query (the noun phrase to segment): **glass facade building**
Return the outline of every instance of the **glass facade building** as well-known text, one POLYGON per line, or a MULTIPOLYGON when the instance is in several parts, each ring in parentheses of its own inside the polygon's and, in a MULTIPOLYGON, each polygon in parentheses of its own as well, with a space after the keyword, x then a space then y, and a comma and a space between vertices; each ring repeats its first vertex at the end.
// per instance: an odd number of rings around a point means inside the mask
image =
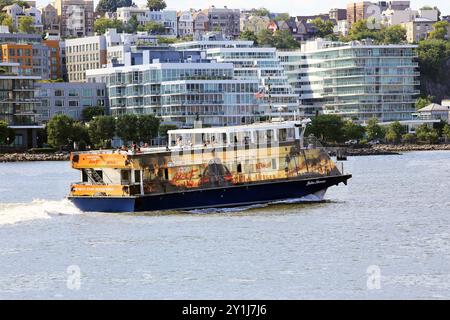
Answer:
POLYGON ((155 63, 150 64, 121 67, 105 68, 86 71, 88 82, 105 82, 108 94, 110 111, 112 115, 118 115, 126 113, 143 114, 152 114, 161 118, 166 123, 172 123, 182 127, 192 127, 196 119, 201 120, 204 126, 220 126, 255 122, 258 118, 258 105, 254 94, 258 89, 258 80, 235 79, 233 65, 225 63, 155 63))
POLYGON ((306 114, 313 115, 319 111, 325 114, 336 114, 346 118, 364 122, 373 117, 378 118, 381 122, 390 121, 410 120, 415 109, 415 101, 418 94, 419 77, 416 46, 412 45, 376 45, 360 42, 342 43, 317 40, 312 43, 307 43, 300 51, 282 51, 277 54, 289 78, 289 82, 294 88, 299 97, 306 114))
POLYGON ((282 115, 286 118, 294 115, 294 111, 298 112, 299 108, 298 97, 289 83, 283 67, 277 57, 276 48, 216 48, 207 50, 207 57, 221 63, 232 63, 234 67, 234 77, 237 79, 257 80, 259 84, 258 92, 263 93, 258 95, 259 114, 275 116, 282 115))

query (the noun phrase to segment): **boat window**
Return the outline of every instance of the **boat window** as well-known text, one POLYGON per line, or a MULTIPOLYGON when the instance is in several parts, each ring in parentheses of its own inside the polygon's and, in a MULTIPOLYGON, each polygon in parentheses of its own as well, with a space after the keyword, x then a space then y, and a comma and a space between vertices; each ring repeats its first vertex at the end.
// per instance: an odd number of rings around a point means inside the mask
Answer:
POLYGON ((82 182, 88 182, 88 178, 87 174, 85 170, 82 170, 82 182))
POLYGON ((271 142, 273 138, 272 134, 272 130, 266 130, 266 134, 267 142, 271 142))
POLYGON ((168 168, 165 168, 164 171, 164 176, 166 180, 169 180, 168 168))
POLYGON ((287 131, 287 140, 290 141, 294 140, 295 136, 295 129, 293 128, 289 128, 285 131, 287 131))
POLYGON ((134 173, 135 179, 135 183, 140 183, 141 181, 140 170, 135 170, 134 173))
POLYGON ((287 139, 287 129, 283 128, 284 129, 280 129, 279 132, 279 141, 282 142, 286 141, 287 139))
POLYGON ((122 184, 127 183, 129 183, 130 179, 130 170, 122 170, 121 172, 121 176, 122 184))
POLYGON ((222 140, 223 144, 227 144, 228 143, 227 138, 227 137, 226 133, 222 133, 222 140))

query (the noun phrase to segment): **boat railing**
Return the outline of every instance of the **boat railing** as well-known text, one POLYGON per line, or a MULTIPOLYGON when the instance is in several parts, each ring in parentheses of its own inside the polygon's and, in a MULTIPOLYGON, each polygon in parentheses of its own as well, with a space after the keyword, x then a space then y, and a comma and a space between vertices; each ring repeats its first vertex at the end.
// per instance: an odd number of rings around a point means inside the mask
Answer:
POLYGON ((309 135, 309 136, 303 138, 303 144, 304 148, 311 149, 324 149, 322 144, 321 143, 318 138, 313 135, 309 135))

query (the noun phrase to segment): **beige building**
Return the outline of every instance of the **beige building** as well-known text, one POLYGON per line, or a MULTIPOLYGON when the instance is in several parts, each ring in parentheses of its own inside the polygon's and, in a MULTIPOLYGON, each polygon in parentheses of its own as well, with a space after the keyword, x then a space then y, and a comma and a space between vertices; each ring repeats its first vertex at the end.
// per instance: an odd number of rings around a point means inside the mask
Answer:
POLYGON ((55 5, 60 21, 61 36, 66 37, 80 37, 89 36, 94 34, 94 2, 91 0, 55 0, 55 5))
POLYGON ((373 10, 368 10, 374 6, 378 7, 378 11, 379 10, 381 9, 373 3, 368 1, 361 1, 359 2, 349 3, 347 6, 347 21, 350 27, 353 23, 354 23, 360 20, 367 19, 371 14, 373 10))
POLYGON ((106 37, 103 35, 99 36, 95 36, 73 39, 69 39, 65 40, 65 44, 66 62, 68 78, 69 82, 86 82, 86 70, 96 69, 100 68, 107 63, 107 56, 106 37))
POLYGON ((436 22, 425 18, 417 18, 414 20, 406 23, 400 24, 406 29, 407 41, 410 43, 416 43, 428 37, 429 32, 433 30, 433 24, 436 22))
POLYGON ((253 32, 257 34, 262 30, 267 29, 268 26, 270 22, 270 18, 267 16, 260 16, 244 14, 241 14, 240 24, 241 32, 244 31, 249 31, 253 32))

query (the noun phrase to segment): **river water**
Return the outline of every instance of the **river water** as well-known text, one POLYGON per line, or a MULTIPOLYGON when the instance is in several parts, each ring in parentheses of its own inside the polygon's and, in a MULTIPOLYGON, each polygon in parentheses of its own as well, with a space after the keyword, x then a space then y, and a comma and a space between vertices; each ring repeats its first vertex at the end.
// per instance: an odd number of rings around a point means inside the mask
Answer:
POLYGON ((86 298, 91 299, 111 298, 164 299, 402 299, 450 299, 450 151, 414 152, 393 156, 351 157, 345 164, 345 171, 354 174, 347 187, 343 185, 329 189, 326 202, 309 204, 288 203, 215 211, 173 212, 159 212, 143 215, 95 213, 81 213, 64 199, 70 183, 78 180, 78 173, 69 168, 68 162, 0 163, 0 299, 27 298, 58 299, 86 298))

